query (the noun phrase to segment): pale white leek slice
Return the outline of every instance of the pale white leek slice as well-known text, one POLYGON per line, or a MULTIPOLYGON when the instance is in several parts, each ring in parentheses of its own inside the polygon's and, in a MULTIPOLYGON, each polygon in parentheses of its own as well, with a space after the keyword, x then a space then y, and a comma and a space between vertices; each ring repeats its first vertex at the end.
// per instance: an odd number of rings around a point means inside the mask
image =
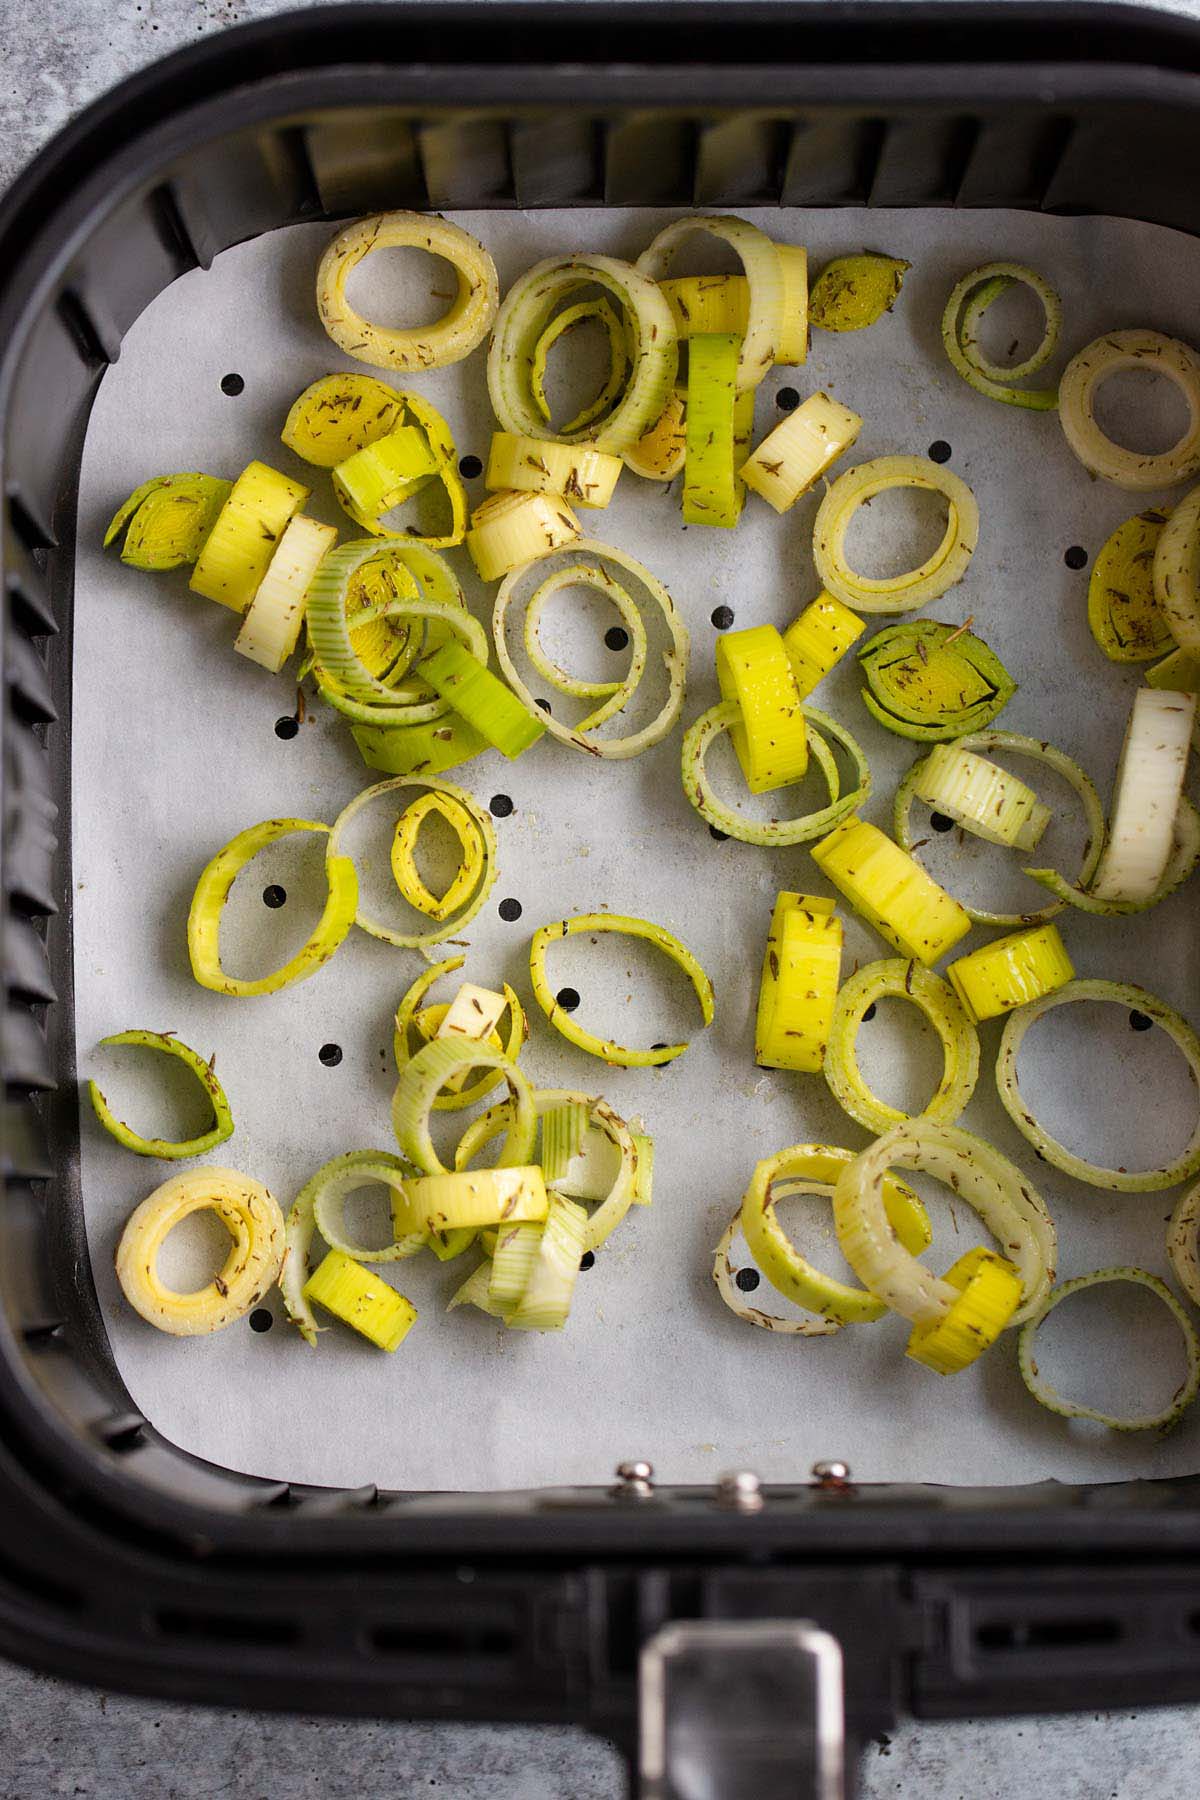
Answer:
POLYGON ((1069 446, 1088 471, 1126 490, 1138 492, 1162 489, 1200 472, 1200 356, 1190 345, 1152 330, 1136 329, 1110 332, 1083 348, 1067 366, 1059 386, 1059 417, 1069 446), (1146 454, 1125 448, 1109 439, 1096 422, 1094 411, 1096 393, 1103 381, 1120 370, 1147 370, 1164 375, 1180 389, 1188 408, 1188 425, 1176 444, 1162 453, 1146 454))
POLYGON ((273 673, 279 673, 295 648, 302 627, 309 587, 320 563, 337 538, 337 529, 300 514, 295 514, 287 524, 262 581, 243 618, 234 646, 236 651, 273 673))
POLYGON ((1180 805, 1196 708, 1196 695, 1146 687, 1136 692, 1118 765, 1107 841, 1091 890, 1098 899, 1136 902, 1150 900, 1161 886, 1171 856, 1175 826, 1180 805))
POLYGON ((128 1302, 147 1322, 169 1335, 188 1336, 212 1333, 241 1317, 261 1300, 278 1275, 284 1255, 284 1221, 277 1202, 264 1186, 232 1168, 205 1167, 171 1177, 140 1203, 127 1222, 116 1253, 116 1275, 128 1302), (234 1240, 221 1271, 197 1291, 182 1293, 168 1287, 158 1274, 158 1258, 165 1239, 182 1220, 201 1209, 214 1212, 234 1240))

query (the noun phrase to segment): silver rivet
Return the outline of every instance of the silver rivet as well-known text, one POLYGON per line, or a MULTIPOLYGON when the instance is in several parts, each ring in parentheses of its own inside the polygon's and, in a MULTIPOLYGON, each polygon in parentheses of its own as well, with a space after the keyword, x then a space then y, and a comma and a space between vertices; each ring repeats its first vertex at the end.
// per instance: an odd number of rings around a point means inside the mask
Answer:
POLYGON ((719 1477, 717 1484, 718 1505, 731 1509, 746 1512, 755 1512, 762 1509, 764 1502, 760 1477, 751 1470, 727 1471, 719 1477))
POLYGON ((637 1499, 653 1496, 653 1467, 647 1460, 622 1461, 616 1468, 617 1484, 609 1492, 615 1497, 637 1499))
POLYGON ((814 1481, 820 1486, 826 1488, 843 1488, 849 1483, 851 1474, 849 1467, 845 1462, 838 1460, 828 1460, 815 1463, 812 1467, 811 1473, 814 1481))

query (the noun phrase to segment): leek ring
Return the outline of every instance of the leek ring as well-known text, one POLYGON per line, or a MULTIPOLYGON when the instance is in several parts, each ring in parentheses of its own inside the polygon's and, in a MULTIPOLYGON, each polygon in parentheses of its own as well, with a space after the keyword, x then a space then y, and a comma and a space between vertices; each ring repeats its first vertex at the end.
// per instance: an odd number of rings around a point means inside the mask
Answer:
POLYGON ((119 1144, 138 1155, 167 1160, 181 1160, 209 1153, 234 1134, 234 1121, 225 1092, 215 1073, 215 1055, 207 1061, 171 1033, 160 1033, 143 1029, 131 1029, 107 1037, 100 1042, 100 1047, 130 1046, 157 1050, 182 1062, 195 1076, 208 1095, 213 1113, 213 1124, 207 1132, 184 1142, 144 1137, 116 1118, 96 1081, 90 1079, 88 1086, 89 1097, 99 1122, 119 1144))
POLYGON ((373 366, 412 372, 461 361, 481 343, 495 319, 498 302, 498 278, 493 260, 483 245, 460 227, 436 215, 397 210, 362 219, 342 230, 327 247, 318 266, 316 285, 318 313, 329 337, 346 355, 373 366), (352 270, 375 249, 396 247, 419 247, 452 264, 458 281, 455 298, 446 314, 433 326, 401 329, 379 326, 360 317, 346 300, 346 286, 352 270))
POLYGON ((1018 1340, 1018 1362, 1027 1389, 1042 1406, 1062 1416, 1088 1418, 1117 1431, 1164 1429, 1174 1425, 1195 1399, 1200 1387, 1200 1340, 1181 1303, 1160 1278, 1134 1267, 1119 1267, 1096 1271, 1063 1283, 1050 1294, 1037 1316, 1027 1321, 1018 1340), (1087 1288, 1119 1282, 1142 1286, 1162 1301, 1177 1322, 1184 1340, 1188 1374, 1169 1406, 1154 1414, 1114 1415, 1064 1399, 1040 1373, 1035 1357, 1036 1334, 1050 1313, 1061 1301, 1087 1288))
POLYGON ((974 1023, 949 984, 916 961, 889 958, 860 968, 838 991, 824 1064, 825 1079, 833 1096, 853 1119, 879 1135, 910 1116, 935 1122, 954 1123, 974 1094, 979 1072, 979 1039, 974 1023), (856 1057, 856 1037, 866 1011, 883 997, 903 998, 916 1006, 937 1033, 943 1056, 943 1073, 929 1102, 916 1116, 905 1113, 876 1097, 862 1077, 856 1057))
POLYGON ((279 1274, 284 1254, 284 1221, 277 1203, 265 1187, 233 1169, 208 1167, 173 1176, 142 1201, 128 1219, 116 1253, 116 1273, 126 1299, 147 1322, 170 1335, 189 1336, 211 1333, 240 1318, 262 1299, 279 1274), (165 1286, 157 1272, 158 1255, 167 1236, 183 1219, 200 1210, 212 1210, 228 1230, 234 1243, 220 1272, 198 1291, 182 1294, 165 1286))
POLYGON ((692 953, 678 938, 658 924, 637 917, 589 912, 538 928, 530 944, 530 974, 534 995, 550 1023, 573 1045, 613 1066, 630 1068, 659 1066, 678 1058, 688 1047, 688 1040, 656 1049, 635 1050, 598 1037, 575 1023, 559 1006, 545 969, 549 944, 581 933, 618 934, 650 941, 689 978, 699 1002, 705 1029, 713 1021, 715 1004, 712 983, 692 953))

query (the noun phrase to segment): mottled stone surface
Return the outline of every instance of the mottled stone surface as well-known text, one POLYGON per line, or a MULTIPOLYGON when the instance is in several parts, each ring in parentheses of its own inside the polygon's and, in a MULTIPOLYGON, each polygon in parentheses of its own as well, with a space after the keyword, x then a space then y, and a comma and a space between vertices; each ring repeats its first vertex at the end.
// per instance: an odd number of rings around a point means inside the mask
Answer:
MULTIPOLYGON (((94 1800, 418 1800, 617 1800, 623 1791, 619 1759, 611 1749, 579 1732, 555 1729, 300 1720, 202 1708, 177 1708, 76 1688, 0 1664, 0 1800, 58 1800, 58 1796, 87 1796, 94 1800)), ((863 1759, 862 1800, 1195 1800, 1200 1707, 1160 1712, 944 1725, 908 1724, 863 1759)), ((0 86, 0 185, 6 185, 45 139, 83 105, 127 73, 198 36, 283 9, 253 0, 40 0, 0 0, 4 79, 0 86)), ((1200 14, 1200 0, 1184 0, 1174 9, 1200 14)))

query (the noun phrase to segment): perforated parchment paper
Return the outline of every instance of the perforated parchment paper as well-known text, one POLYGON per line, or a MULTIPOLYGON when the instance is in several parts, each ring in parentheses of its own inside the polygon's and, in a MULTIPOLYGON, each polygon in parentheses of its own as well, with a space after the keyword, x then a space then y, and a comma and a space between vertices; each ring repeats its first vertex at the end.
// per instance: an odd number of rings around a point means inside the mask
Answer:
MULTIPOLYGON (((703 1483, 731 1464, 794 1479, 818 1456, 842 1456, 862 1479, 986 1483, 1190 1472, 1200 1460, 1200 1414, 1164 1440, 1076 1429, 1038 1409, 1019 1382, 1011 1336, 974 1370, 947 1382, 905 1360, 900 1319, 808 1341, 751 1329, 724 1310, 710 1282, 712 1251, 758 1159, 796 1141, 867 1142, 815 1078, 759 1071, 753 1063, 752 1020, 763 941, 777 889, 828 891, 804 848, 771 852, 714 838, 683 799, 678 730, 640 760, 604 765, 546 739, 514 765, 491 753, 457 773, 482 802, 507 794, 514 811, 496 820, 501 875, 469 938, 468 976, 528 993, 528 937, 538 923, 594 907, 649 915, 682 935, 714 977, 716 1022, 662 1071, 614 1072, 563 1043, 536 1012, 523 1066, 536 1082, 604 1092, 623 1113, 642 1112, 658 1144, 654 1206, 632 1213, 580 1280, 569 1327, 559 1335, 507 1334, 479 1313, 442 1309, 474 1257, 446 1266, 424 1257, 388 1271, 421 1310, 418 1326, 393 1358, 334 1328, 310 1351, 271 1302, 275 1328, 180 1342, 155 1333, 122 1303, 111 1261, 124 1219, 170 1168, 132 1157, 108 1140, 84 1106, 82 1172, 89 1242, 114 1353, 137 1404, 177 1444, 239 1470, 302 1481, 466 1490, 605 1481, 621 1456, 650 1456, 664 1480, 703 1483)), ((171 1128, 158 1070, 136 1078, 96 1042, 130 1024, 173 1030, 218 1063, 238 1127, 213 1159, 264 1180, 286 1206, 315 1166, 349 1147, 390 1145, 391 1014, 423 961, 356 932, 317 978, 274 997, 237 1001, 200 990, 188 974, 184 922, 195 876, 216 849, 246 824, 284 814, 329 821, 370 779, 342 723, 318 705, 290 741, 273 729, 295 706, 295 687, 234 655, 235 616, 187 592, 186 575, 141 575, 99 550, 104 524, 120 500, 151 473, 195 468, 231 477, 254 455, 302 477, 277 435, 292 398, 317 375, 345 365, 316 322, 312 279, 327 227, 286 229, 232 250, 160 295, 134 327, 100 390, 85 448, 80 505, 73 737, 76 986, 80 1072, 101 1073, 124 1115, 171 1128)), ((961 383, 941 354, 937 322, 953 280, 980 261, 1004 256, 1034 263, 1063 291, 1068 352, 1107 328, 1145 324, 1194 337, 1200 246, 1180 235, 1127 223, 996 213, 763 213, 772 234, 809 245, 814 262, 868 246, 914 263, 896 312, 859 335, 816 334, 807 368, 776 371, 758 394, 758 436, 776 419, 779 389, 824 386, 866 417, 852 460, 943 444, 981 503, 981 542, 969 578, 929 611, 956 623, 969 614, 1021 683, 1001 723, 1054 741, 1082 759, 1106 795, 1137 673, 1105 662, 1086 630, 1086 573, 1067 566, 1072 546, 1093 554, 1139 500, 1088 478, 1066 449, 1057 420, 986 402, 961 383)), ((737 532, 681 528, 676 496, 625 474, 612 507, 588 518, 594 533, 643 559, 668 585, 693 635, 686 722, 715 699, 713 609, 784 626, 817 591, 810 555, 815 495, 781 519, 751 496, 737 532)), ((1021 1075, 1048 1123, 1099 1160, 1156 1162, 1187 1139, 1197 1092, 1171 1047, 1109 1007, 1060 1011, 1029 1038, 1021 1075)), ((1164 1225, 1175 1195, 1107 1196, 1039 1164, 994 1100, 995 1024, 983 1027, 984 1075, 966 1119, 1033 1175, 1059 1223, 1062 1274, 1128 1262, 1165 1274, 1164 1225)), ((1042 1362, 1095 1402, 1171 1392, 1179 1356, 1169 1323, 1110 1288, 1101 1305, 1057 1312, 1042 1362)), ((1079 973, 1139 981, 1196 1016, 1195 887, 1139 923, 1066 917, 1063 928, 1079 973)), ((695 1028, 687 991, 616 939, 560 946, 553 974, 581 994, 580 1016, 646 1043, 695 1028)), ((229 959, 260 969, 303 938, 321 896, 311 845, 264 856, 234 890, 229 959), (268 885, 285 888, 283 907, 262 904, 268 885)), ((667 214, 599 211, 464 216, 497 257, 503 288, 537 257, 587 246, 634 257, 667 214)), ((897 1101, 929 1079, 933 1049, 915 1014, 887 1004, 862 1033, 863 1068, 897 1101)), ((913 748, 874 725, 861 704, 852 655, 817 697, 862 737, 875 779, 868 815, 882 823, 913 748)), ((485 457, 491 425, 480 353, 417 384, 452 420, 461 452, 485 457)), ((949 834, 926 852, 963 892, 1013 896, 1012 859, 949 834)), ((852 548, 904 563, 930 521, 879 501, 852 548)), ((972 1214, 936 1204, 934 1262, 943 1268, 979 1236, 972 1214)), ((793 1203, 797 1238, 835 1270, 841 1263, 820 1201, 793 1203)), ((1045 846, 1068 867, 1082 834, 1064 789, 1032 774, 1062 814, 1045 846)), ((601 641, 610 619, 585 611, 574 648, 592 670, 625 666, 601 641)), ((199 1240, 170 1251, 167 1274, 204 1276, 212 1247, 199 1240)), ((848 915, 846 967, 887 954, 878 938, 848 915)), ((489 601, 459 550, 451 556, 481 619, 489 601)), ((338 519, 325 477, 316 473, 310 511, 338 519)), ((713 761, 733 795, 731 764, 713 761)))

